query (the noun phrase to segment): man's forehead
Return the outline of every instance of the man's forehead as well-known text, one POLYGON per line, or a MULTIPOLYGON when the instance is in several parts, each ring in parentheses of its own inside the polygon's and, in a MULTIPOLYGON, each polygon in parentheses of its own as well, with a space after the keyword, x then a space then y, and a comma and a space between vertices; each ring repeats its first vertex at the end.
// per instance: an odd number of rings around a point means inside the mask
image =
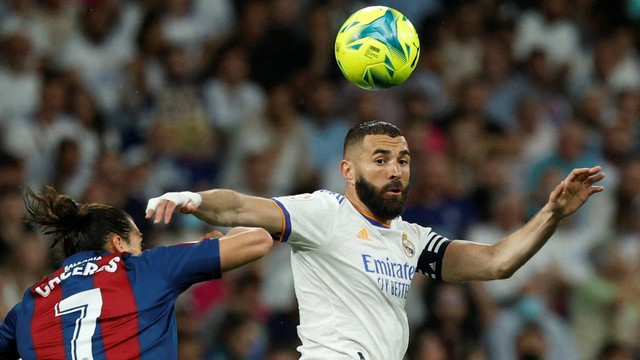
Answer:
POLYGON ((368 152, 374 152, 381 149, 383 150, 396 151, 408 151, 408 144, 406 140, 403 136, 392 137, 385 135, 366 135, 363 140, 363 149, 368 152))

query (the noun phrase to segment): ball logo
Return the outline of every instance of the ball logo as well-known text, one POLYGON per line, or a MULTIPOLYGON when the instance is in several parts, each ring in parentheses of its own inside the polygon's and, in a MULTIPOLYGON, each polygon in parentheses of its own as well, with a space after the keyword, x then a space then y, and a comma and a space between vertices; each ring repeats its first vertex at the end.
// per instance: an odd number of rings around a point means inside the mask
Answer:
POLYGON ((402 242, 403 250, 406 256, 411 257, 415 256, 415 249, 414 245, 408 238, 407 234, 403 232, 402 238, 402 242))

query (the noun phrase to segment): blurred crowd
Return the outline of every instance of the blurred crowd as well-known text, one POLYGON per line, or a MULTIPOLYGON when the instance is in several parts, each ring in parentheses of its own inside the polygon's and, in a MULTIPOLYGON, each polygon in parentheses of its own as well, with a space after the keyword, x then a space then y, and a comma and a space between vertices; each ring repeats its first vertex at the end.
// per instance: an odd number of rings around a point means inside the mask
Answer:
MULTIPOLYGON (((338 169, 344 136, 351 125, 376 118, 402 127, 412 150, 412 190, 403 219, 431 227, 447 238, 492 243, 521 226, 548 198, 550 192, 572 168, 603 165, 606 189, 561 226, 546 246, 511 279, 486 283, 444 284, 416 276, 406 308, 412 330, 407 360, 495 359, 500 360, 640 360, 640 31, 640 0, 482 0, 456 1, 434 0, 4 0, 0 6, 0 317, 19 301, 24 290, 55 267, 46 237, 21 223, 23 185, 38 189, 48 184, 82 202, 102 202, 127 209, 143 232, 147 247, 196 240, 210 228, 193 217, 179 216, 169 225, 153 225, 143 217, 147 199, 165 192, 225 187, 266 197, 325 189, 342 192, 345 186, 338 169), (364 91, 345 81, 332 58, 336 31, 351 12, 373 3, 391 6, 406 14, 420 33, 421 55, 416 70, 406 84, 384 91, 364 91)), ((277 244, 266 258, 215 280, 192 287, 177 303, 181 359, 224 360, 246 359, 297 360, 297 311, 287 245, 277 244)))

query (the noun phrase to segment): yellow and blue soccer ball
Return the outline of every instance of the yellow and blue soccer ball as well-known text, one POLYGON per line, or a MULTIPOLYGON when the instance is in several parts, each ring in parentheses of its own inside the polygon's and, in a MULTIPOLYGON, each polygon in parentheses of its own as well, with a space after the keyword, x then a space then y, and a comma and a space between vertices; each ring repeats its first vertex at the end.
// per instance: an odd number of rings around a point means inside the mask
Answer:
POLYGON ((336 37, 335 48, 335 55, 337 63, 344 76, 351 82, 365 89, 373 90, 389 88, 400 84, 407 80, 415 68, 418 62, 420 51, 419 37, 412 23, 400 12, 392 8, 384 6, 370 6, 357 11, 348 18, 341 27, 336 37))

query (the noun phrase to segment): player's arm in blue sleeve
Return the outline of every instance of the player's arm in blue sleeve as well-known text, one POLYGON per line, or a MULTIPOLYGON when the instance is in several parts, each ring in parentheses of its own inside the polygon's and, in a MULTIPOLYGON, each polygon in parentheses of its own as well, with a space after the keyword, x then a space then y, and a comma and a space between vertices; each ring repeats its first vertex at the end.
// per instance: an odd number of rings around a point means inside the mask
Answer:
POLYGON ((219 239, 219 249, 220 255, 221 271, 225 272, 239 267, 254 261, 264 256, 270 251, 273 244, 272 236, 265 230, 261 228, 249 228, 237 227, 228 231, 227 234, 219 239))
POLYGON ((0 359, 4 359, 8 360, 19 359, 20 357, 17 350, 17 341, 16 330, 17 314, 14 307, 7 315, 4 319, 0 325, 0 359))
POLYGON ((201 241, 151 249, 142 253, 141 257, 145 258, 158 275, 166 281, 170 286, 179 290, 183 290, 196 283, 221 277, 223 272, 236 268, 258 259, 266 254, 271 248, 273 241, 271 236, 266 230, 258 228, 233 228, 224 236, 219 238, 205 239, 201 241))

